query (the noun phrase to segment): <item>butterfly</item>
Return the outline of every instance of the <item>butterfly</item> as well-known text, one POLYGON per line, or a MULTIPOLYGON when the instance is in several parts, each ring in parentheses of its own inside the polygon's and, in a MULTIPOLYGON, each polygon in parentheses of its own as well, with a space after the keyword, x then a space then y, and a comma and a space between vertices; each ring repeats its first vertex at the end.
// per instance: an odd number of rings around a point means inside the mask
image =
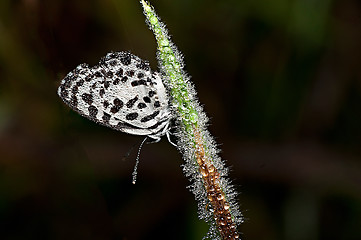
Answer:
POLYGON ((58 89, 58 94, 66 104, 81 115, 99 124, 130 134, 147 136, 158 142, 166 133, 169 141, 169 129, 171 117, 171 113, 169 105, 169 98, 160 74, 151 70, 149 63, 128 52, 111 52, 101 59, 98 64, 92 67, 86 64, 80 64, 63 79, 58 89))

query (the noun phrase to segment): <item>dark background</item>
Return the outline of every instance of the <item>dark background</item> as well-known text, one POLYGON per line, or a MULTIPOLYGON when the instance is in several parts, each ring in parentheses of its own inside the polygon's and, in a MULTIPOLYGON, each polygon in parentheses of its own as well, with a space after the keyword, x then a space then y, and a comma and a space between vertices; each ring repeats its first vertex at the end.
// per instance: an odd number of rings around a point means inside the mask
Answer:
MULTIPOLYGON (((238 198, 247 221, 240 227, 244 239, 272 240, 361 239, 361 3, 357 0, 208 0, 156 0, 152 2, 173 36, 173 40, 185 56, 186 69, 192 77, 198 91, 200 100, 211 119, 210 130, 220 144, 222 156, 231 168, 230 177, 241 194, 238 198)), ((193 196, 186 187, 189 183, 181 171, 182 158, 178 151, 164 139, 160 143, 145 145, 141 152, 137 185, 131 185, 131 176, 139 143, 143 138, 114 131, 93 123, 71 111, 55 93, 60 80, 80 63, 96 64, 107 52, 128 50, 142 58, 150 61, 153 69, 158 68, 155 56, 156 45, 152 34, 145 25, 141 7, 137 0, 66 1, 62 0, 0 0, 0 239, 201 239, 207 231, 208 226, 197 218, 197 207, 193 196), (134 145, 134 150, 129 157, 124 157, 134 145)))

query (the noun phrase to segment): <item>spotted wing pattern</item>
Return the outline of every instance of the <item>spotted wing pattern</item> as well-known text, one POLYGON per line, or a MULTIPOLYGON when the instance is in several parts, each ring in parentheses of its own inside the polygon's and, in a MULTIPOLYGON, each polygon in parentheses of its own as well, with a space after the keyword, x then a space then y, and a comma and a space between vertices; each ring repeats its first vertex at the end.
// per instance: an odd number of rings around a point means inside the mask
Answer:
POLYGON ((168 102, 168 97, 160 76, 157 72, 152 72, 148 62, 142 60, 138 57, 128 52, 113 52, 107 54, 97 65, 90 67, 86 64, 81 64, 63 79, 58 89, 58 93, 62 100, 74 110, 83 116, 93 121, 120 131, 136 135, 146 135, 155 139, 159 140, 161 136, 165 134, 168 128, 170 119, 170 112, 168 102))

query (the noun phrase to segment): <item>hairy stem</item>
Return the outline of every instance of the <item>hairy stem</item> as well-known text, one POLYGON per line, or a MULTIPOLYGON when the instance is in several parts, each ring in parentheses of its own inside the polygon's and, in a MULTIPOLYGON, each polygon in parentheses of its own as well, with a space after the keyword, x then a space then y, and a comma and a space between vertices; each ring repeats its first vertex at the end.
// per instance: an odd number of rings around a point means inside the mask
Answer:
POLYGON ((238 225, 244 221, 235 198, 237 194, 227 177, 228 173, 228 169, 218 155, 219 151, 213 138, 207 129, 208 118, 197 100, 196 91, 189 77, 183 69, 184 65, 182 56, 170 39, 165 26, 156 14, 153 8, 148 2, 141 0, 148 25, 155 35, 158 47, 157 56, 164 83, 169 92, 171 100, 170 104, 173 115, 176 121, 177 135, 178 139, 177 143, 177 147, 181 152, 185 161, 183 168, 185 175, 190 178, 192 184, 190 187, 198 203, 199 217, 210 224, 210 230, 206 238, 217 239, 239 239, 239 234, 237 230, 238 225))

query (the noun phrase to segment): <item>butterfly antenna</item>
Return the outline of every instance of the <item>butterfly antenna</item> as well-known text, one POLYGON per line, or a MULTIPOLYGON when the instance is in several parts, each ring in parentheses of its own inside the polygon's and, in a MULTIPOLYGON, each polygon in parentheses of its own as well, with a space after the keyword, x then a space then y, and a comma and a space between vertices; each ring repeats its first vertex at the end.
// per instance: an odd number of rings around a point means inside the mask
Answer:
POLYGON ((137 174, 137 170, 139 162, 139 158, 141 149, 143 145, 147 139, 149 137, 145 137, 141 144, 140 144, 137 155, 136 160, 136 161, 132 175, 132 183, 135 184, 136 182, 137 174))

